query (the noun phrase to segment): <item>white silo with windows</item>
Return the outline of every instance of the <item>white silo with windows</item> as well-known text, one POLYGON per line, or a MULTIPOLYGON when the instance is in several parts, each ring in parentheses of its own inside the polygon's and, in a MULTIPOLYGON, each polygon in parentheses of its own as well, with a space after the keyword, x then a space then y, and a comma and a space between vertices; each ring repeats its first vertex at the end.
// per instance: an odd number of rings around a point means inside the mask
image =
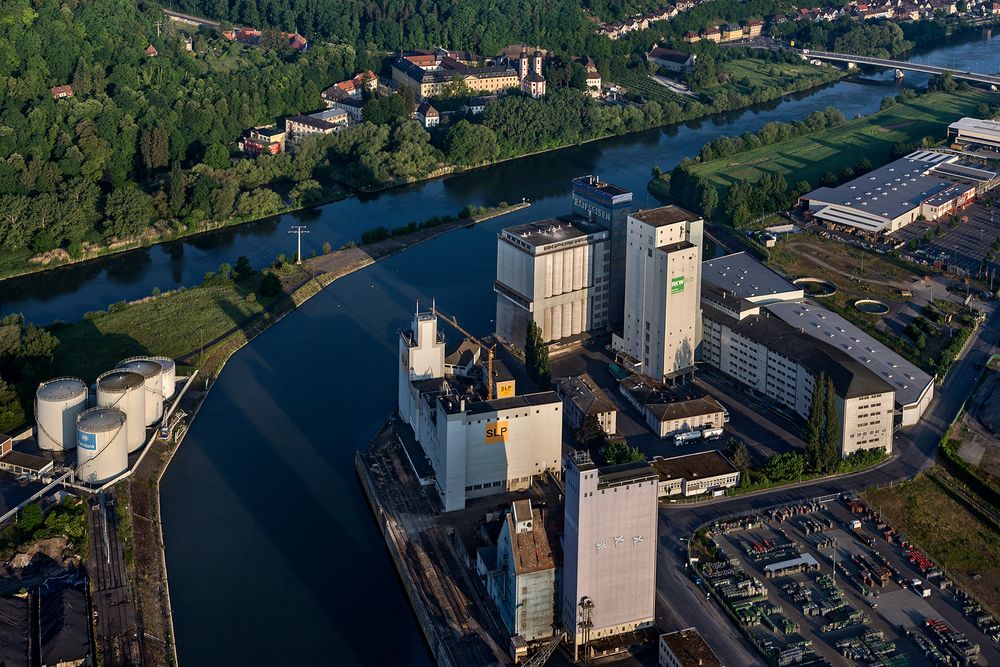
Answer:
POLYGON ((147 357, 134 357, 121 361, 117 369, 133 371, 143 375, 145 382, 145 426, 151 426, 161 419, 163 410, 163 395, 162 374, 163 368, 160 363, 147 357))
POLYGON ((160 364, 162 368, 162 373, 161 378, 163 399, 168 400, 174 397, 176 386, 176 365, 173 359, 166 357, 150 357, 150 359, 160 364))
POLYGON ((101 484, 116 477, 124 472, 128 467, 127 437, 126 432, 127 417, 124 412, 116 408, 95 407, 80 413, 77 419, 77 480, 89 484, 101 484))
POLYGON ((76 420, 78 415, 88 407, 88 389, 86 383, 78 378, 64 377, 41 383, 36 391, 35 404, 36 438, 39 449, 57 451, 72 449, 76 446, 76 420))
POLYGON ((96 402, 98 407, 116 408, 124 412, 127 418, 126 431, 126 447, 129 454, 141 448, 146 441, 145 416, 145 378, 139 373, 127 370, 111 370, 97 377, 96 402))

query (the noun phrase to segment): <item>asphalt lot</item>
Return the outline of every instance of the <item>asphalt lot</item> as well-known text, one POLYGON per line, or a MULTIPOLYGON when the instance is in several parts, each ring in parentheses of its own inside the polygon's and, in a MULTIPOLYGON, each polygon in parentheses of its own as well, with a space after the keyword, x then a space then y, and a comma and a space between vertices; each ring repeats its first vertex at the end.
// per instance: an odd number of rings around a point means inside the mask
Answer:
POLYGON ((726 664, 741 665, 759 664, 760 660, 716 606, 709 604, 687 574, 686 552, 679 548, 681 538, 685 538, 701 525, 715 518, 733 513, 749 513, 778 504, 795 502, 845 491, 856 492, 872 486, 892 483, 908 479, 931 464, 941 437, 974 386, 983 366, 1000 341, 1000 317, 994 303, 986 304, 987 320, 972 339, 965 357, 956 363, 942 385, 937 386, 936 397, 920 424, 897 435, 895 446, 898 456, 877 467, 860 473, 729 498, 689 505, 661 505, 657 575, 658 599, 665 607, 661 619, 661 632, 695 626, 726 664))
MULTIPOLYGON (((981 263, 990 247, 1000 235, 1000 213, 992 207, 976 202, 959 215, 969 217, 969 222, 960 222, 954 229, 950 228, 946 221, 916 221, 907 225, 890 236, 891 240, 907 242, 913 239, 921 239, 929 230, 933 236, 936 228, 940 227, 942 234, 926 244, 922 244, 913 254, 932 263, 939 260, 958 267, 972 275, 977 275, 981 263)), ((1000 270, 1000 263, 991 262, 992 270, 1000 270)))

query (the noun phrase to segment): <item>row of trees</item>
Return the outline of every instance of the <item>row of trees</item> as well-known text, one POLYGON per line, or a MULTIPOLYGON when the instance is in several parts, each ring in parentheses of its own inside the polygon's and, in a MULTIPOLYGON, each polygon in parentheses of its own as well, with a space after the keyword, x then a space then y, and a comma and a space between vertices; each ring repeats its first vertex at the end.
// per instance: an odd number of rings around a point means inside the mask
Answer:
POLYGON ((822 372, 815 382, 811 398, 810 412, 808 421, 805 454, 805 465, 808 470, 821 473, 832 473, 836 468, 839 458, 841 434, 836 392, 831 379, 822 372))

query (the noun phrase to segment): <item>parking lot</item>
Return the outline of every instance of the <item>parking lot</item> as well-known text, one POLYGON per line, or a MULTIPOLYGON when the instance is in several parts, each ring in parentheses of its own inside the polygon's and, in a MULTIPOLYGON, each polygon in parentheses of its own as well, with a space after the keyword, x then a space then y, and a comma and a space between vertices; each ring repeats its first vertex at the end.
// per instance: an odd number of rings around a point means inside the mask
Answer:
POLYGON ((650 430, 637 410, 625 401, 619 390, 618 380, 608 367, 613 358, 601 344, 593 341, 551 359, 551 375, 553 379, 587 373, 617 407, 617 432, 649 457, 656 456, 670 457, 719 449, 724 449, 729 438, 736 437, 746 442, 755 464, 763 464, 771 455, 803 447, 804 424, 771 407, 764 399, 750 396, 733 380, 709 367, 700 367, 694 384, 674 388, 679 400, 708 394, 719 401, 730 413, 730 421, 725 426, 725 434, 717 440, 696 440, 682 446, 675 446, 672 438, 660 439, 650 430))
POLYGON ((797 656, 811 654, 832 664, 874 664, 877 656, 887 665, 947 664, 940 661, 950 656, 958 665, 959 655, 971 657, 967 664, 1000 664, 1000 651, 990 635, 976 627, 977 620, 985 628, 996 622, 984 612, 971 609, 935 566, 919 552, 905 550, 905 538, 890 532, 867 507, 841 499, 817 505, 802 505, 795 508, 766 511, 762 514, 717 525, 714 537, 724 559, 699 564, 702 589, 745 623, 753 641, 790 661, 797 656), (806 563, 767 575, 768 566, 794 559, 806 555, 806 563), (916 590, 927 588, 926 596, 916 590))
MULTIPOLYGON (((962 218, 968 216, 968 222, 959 222, 954 228, 950 227, 947 220, 929 221, 914 221, 891 235, 892 240, 907 243, 915 239, 922 239, 929 232, 932 240, 928 243, 922 243, 918 249, 909 253, 929 263, 940 261, 959 268, 965 273, 975 276, 979 274, 980 266, 992 244, 1000 237, 1000 216, 994 208, 977 202, 958 215, 962 218), (938 228, 942 231, 940 236, 933 236, 938 228)), ((1000 269, 1000 265, 995 261, 990 263, 993 271, 1000 269)))

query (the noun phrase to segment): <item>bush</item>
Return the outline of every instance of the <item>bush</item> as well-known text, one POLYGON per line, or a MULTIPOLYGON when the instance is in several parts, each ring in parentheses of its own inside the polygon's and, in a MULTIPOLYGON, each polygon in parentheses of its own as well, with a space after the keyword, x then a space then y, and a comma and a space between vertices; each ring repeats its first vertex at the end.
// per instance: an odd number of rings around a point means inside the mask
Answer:
POLYGON ((266 297, 274 297, 281 293, 282 289, 281 282, 277 275, 271 272, 267 272, 262 276, 259 286, 259 290, 262 295, 266 297))
POLYGON ((329 254, 332 252, 332 248, 331 244, 327 241, 325 241, 322 245, 322 253, 325 255, 329 254))

